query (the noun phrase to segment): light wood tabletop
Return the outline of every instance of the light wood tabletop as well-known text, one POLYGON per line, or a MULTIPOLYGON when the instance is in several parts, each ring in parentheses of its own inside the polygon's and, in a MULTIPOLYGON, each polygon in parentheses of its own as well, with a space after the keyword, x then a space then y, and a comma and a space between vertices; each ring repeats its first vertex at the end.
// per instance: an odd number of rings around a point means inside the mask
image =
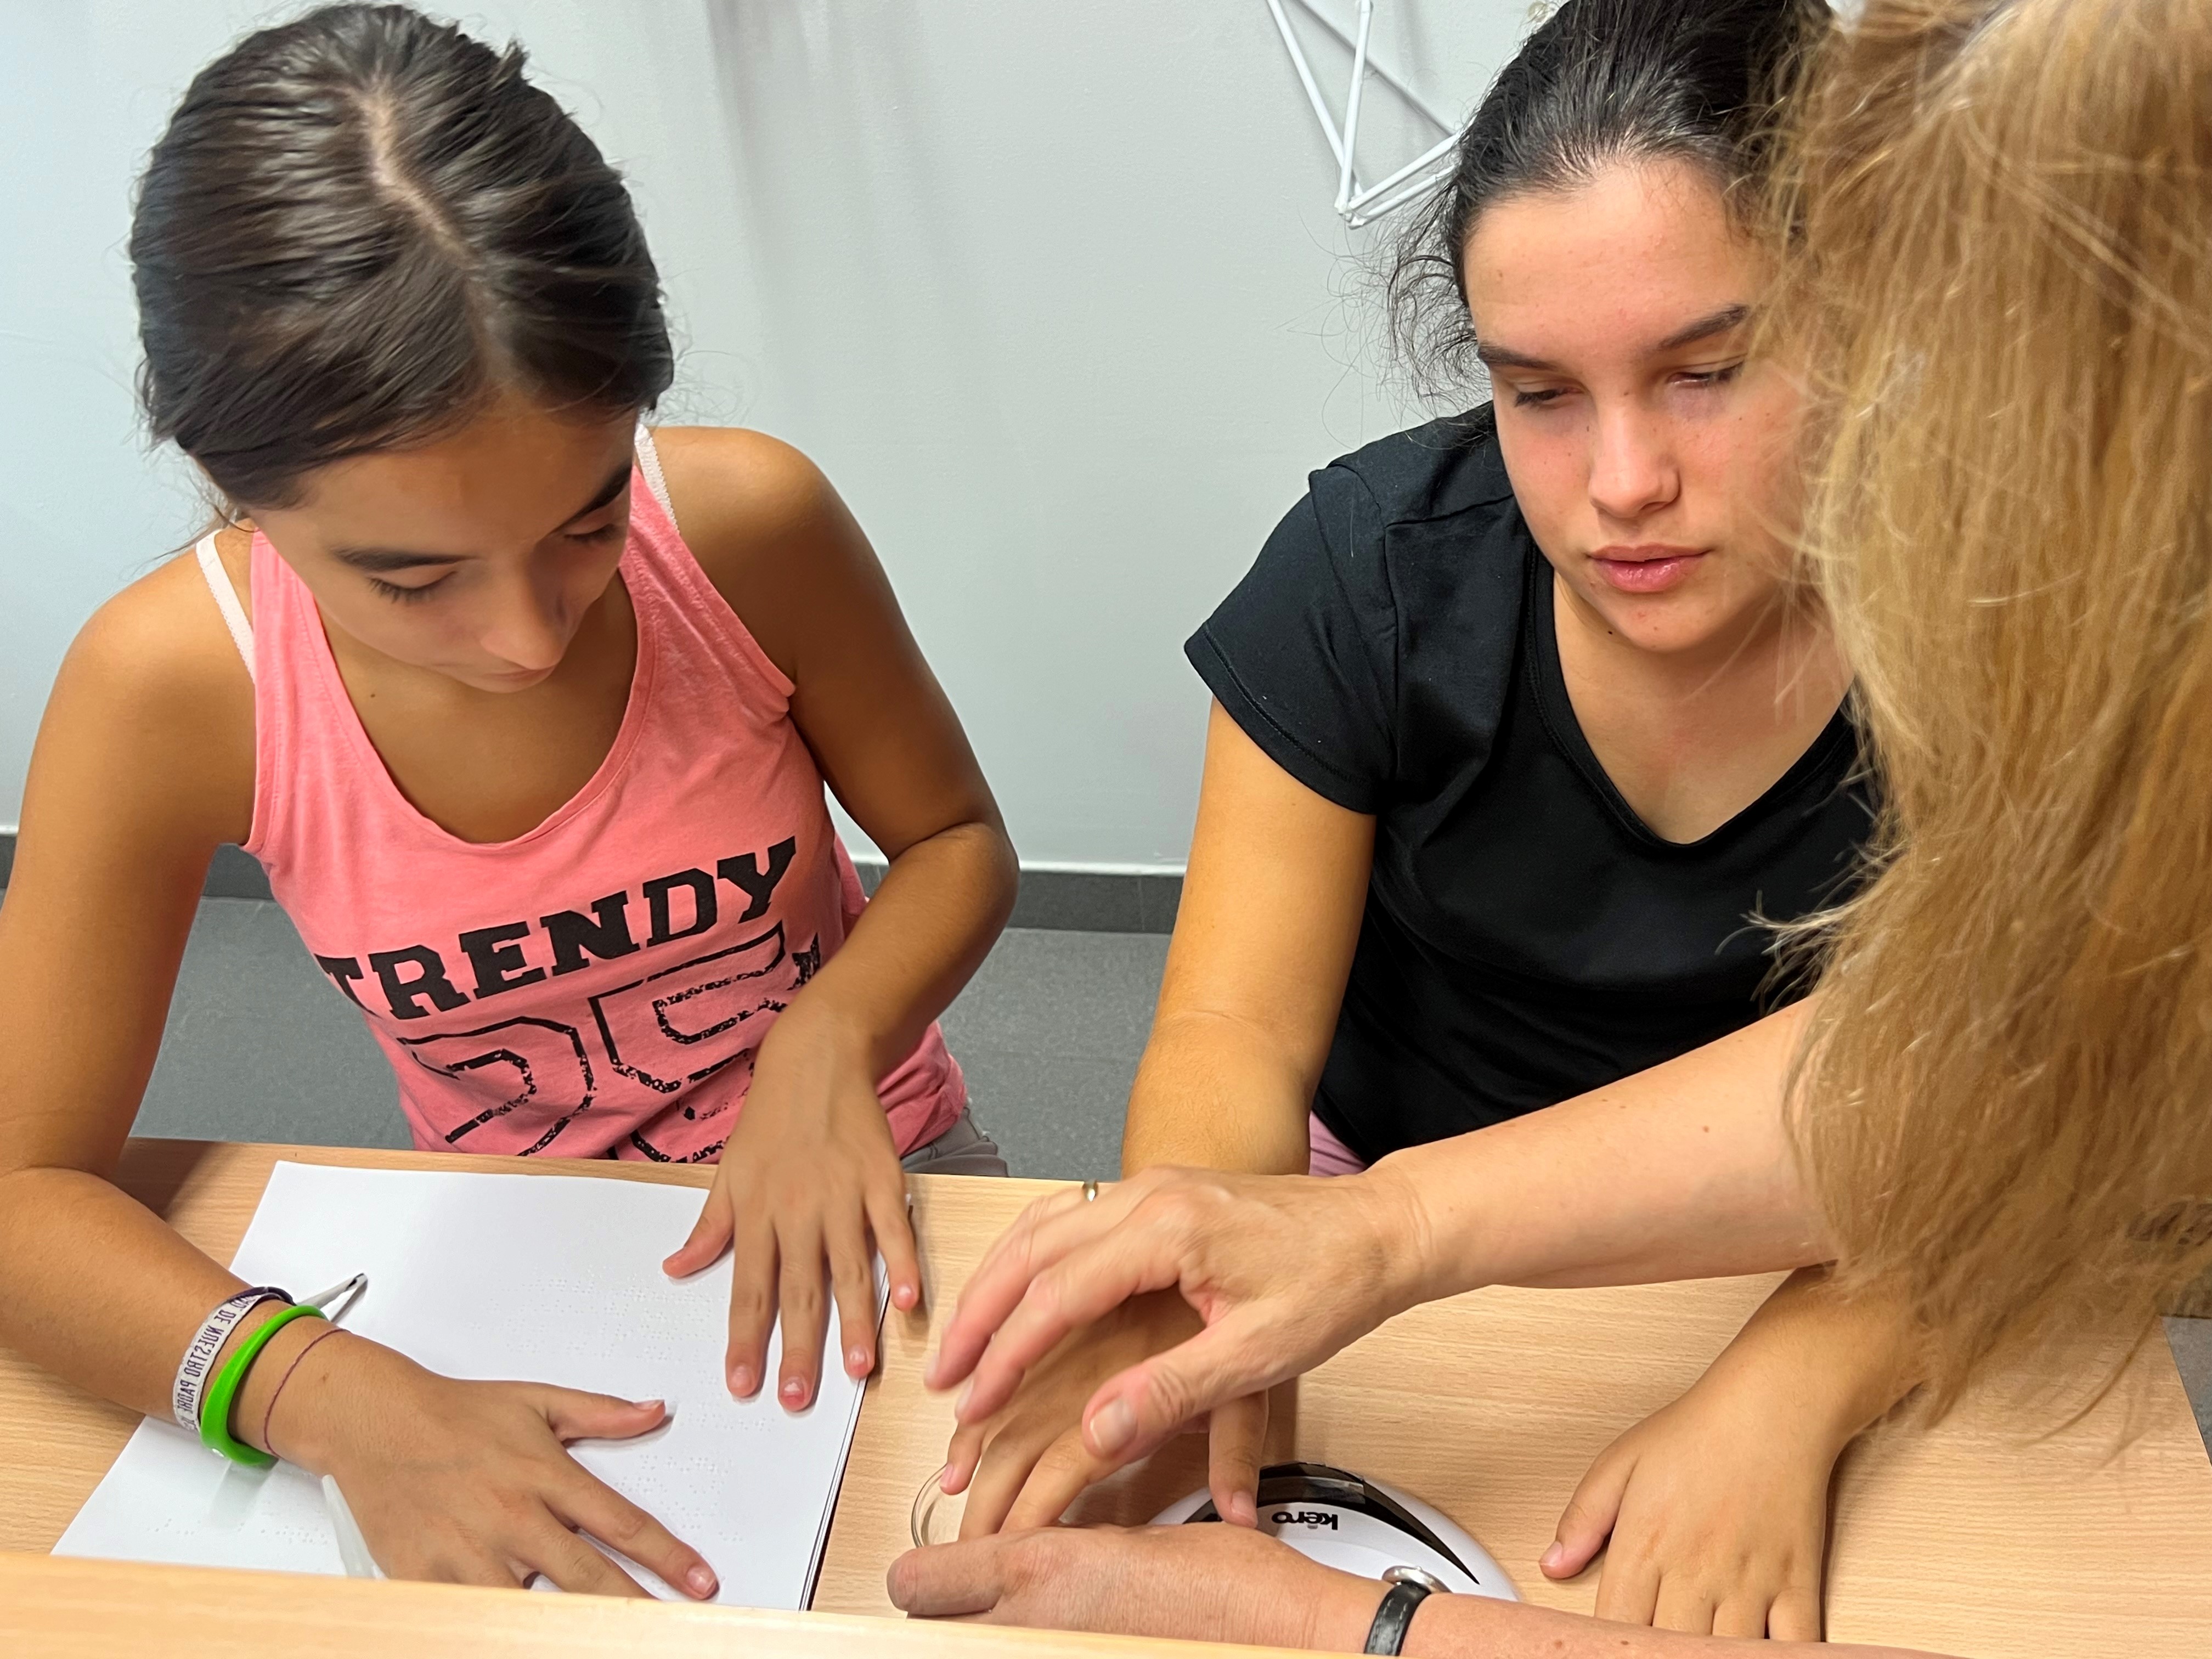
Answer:
MULTIPOLYGON (((2109 1400, 2069 1429, 2016 1402, 2023 1378, 2002 1378, 1932 1433, 1881 1432, 1848 1456, 1835 1495, 1827 1605, 1830 1638, 2021 1659, 2127 1653, 2130 1659, 2203 1659, 2212 1613, 2212 1474, 2169 1353, 2148 1343, 2109 1400)), ((1270 1453, 1337 1463, 1413 1492, 1449 1514, 1493 1552, 1529 1601, 1588 1612, 1598 1573, 1553 1585, 1534 1569, 1562 1507, 1593 1456, 1617 1434, 1688 1387, 1775 1280, 1759 1278, 1600 1291, 1483 1291, 1404 1314, 1279 1395, 1270 1453)), ((824 1613, 887 1614, 884 1569, 908 1544, 913 1498, 942 1462, 951 1404, 921 1388, 920 1369, 952 1296, 992 1238, 1046 1183, 923 1176, 911 1179, 929 1298, 923 1313, 888 1317, 881 1368, 867 1389, 814 1605, 824 1613)), ((126 1153, 119 1181, 219 1260, 230 1258, 276 1159, 383 1167, 497 1170, 708 1186, 711 1170, 313 1148, 137 1140, 126 1153)), ((47 1551, 120 1449, 135 1420, 0 1350, 0 1550, 47 1551)), ((1092 1493, 1075 1517, 1139 1522, 1204 1483, 1202 1445, 1191 1437, 1092 1493)), ((414 1597, 392 1616, 410 1633, 461 1590, 331 1583, 357 1612, 365 1595, 414 1597)), ((74 1596, 82 1564, 0 1562, 0 1607, 33 1583, 74 1596)), ((239 1577, 112 1567, 201 1602, 239 1577)), ((761 1636, 817 1628, 802 1617, 759 1614, 761 1636)), ((2096 1354, 2044 1355, 2045 1373, 2090 1370, 2096 1354)), ((668 1609, 711 1620, 726 1610, 668 1609)))
POLYGON ((1127 1659, 1283 1655, 1289 1650, 1155 1641, 823 1613, 793 1613, 604 1597, 563 1597, 448 1585, 404 1584, 0 1553, 0 1648, 13 1659, 116 1659, 116 1656, 158 1653, 167 1659, 390 1659, 396 1650, 416 1659, 467 1655, 471 1659, 815 1659, 864 1654, 869 1659, 1127 1659))

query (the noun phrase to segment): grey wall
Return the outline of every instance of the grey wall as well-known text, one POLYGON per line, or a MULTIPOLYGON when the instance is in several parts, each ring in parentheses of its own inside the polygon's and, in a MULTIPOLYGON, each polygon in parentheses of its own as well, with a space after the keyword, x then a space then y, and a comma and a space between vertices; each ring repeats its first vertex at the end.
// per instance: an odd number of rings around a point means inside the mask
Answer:
MULTIPOLYGON (((669 418, 753 423, 800 444, 827 468, 871 531, 926 649, 966 720, 1028 862, 1158 867, 1181 862, 1194 800, 1205 695, 1178 649, 1318 464, 1405 421, 1376 374, 1361 248, 1329 211, 1335 172, 1261 0, 506 0, 460 15, 479 33, 523 40, 548 84, 631 175, 688 349, 669 418)), ((295 9, 209 0, 48 0, 0 7, 0 201, 10 234, 0 274, 0 824, 13 822, 40 707, 67 640, 100 600, 194 533, 199 513, 183 468, 143 451, 131 416, 132 321, 123 253, 131 174, 191 72, 240 31, 295 9)), ((1382 0, 1376 55, 1451 112, 1469 105, 1529 21, 1526 0, 1382 0)), ((1436 134, 1370 83, 1368 153, 1395 167, 1436 134)), ((1340 98, 1349 54, 1308 27, 1323 86, 1340 98)))

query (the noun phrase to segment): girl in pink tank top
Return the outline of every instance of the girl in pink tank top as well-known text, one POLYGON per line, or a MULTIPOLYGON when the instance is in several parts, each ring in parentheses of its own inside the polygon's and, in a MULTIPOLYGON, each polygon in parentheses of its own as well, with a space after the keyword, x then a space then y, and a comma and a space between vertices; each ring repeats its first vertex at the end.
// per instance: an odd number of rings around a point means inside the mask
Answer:
MULTIPOLYGON (((105 1181, 137 1107, 208 856, 227 841, 256 854, 323 975, 357 1008, 391 1061, 416 1146, 439 1152, 720 1163, 691 1237, 663 1243, 678 1275, 735 1251, 726 1376, 741 1396, 764 1385, 770 1328, 782 1316, 776 1397, 792 1410, 811 1402, 834 1306, 841 1364, 860 1376, 876 1358, 875 1251, 902 1310, 921 1295, 901 1164, 1003 1173, 934 1021, 995 939, 1012 902, 1013 856, 990 793, 857 525, 805 458, 759 434, 644 428, 674 368, 656 274, 622 182, 572 120, 505 55, 402 7, 337 6, 252 36, 198 76, 147 167, 131 240, 151 429, 189 454, 228 501, 232 525, 116 598, 79 638, 48 709, 0 927, 0 1142, 15 1149, 10 1225, 37 1250, 0 1250, 0 1338, 119 1401, 163 1414, 180 1352, 239 1282, 105 1181), (831 823, 824 780, 891 860, 872 904, 831 823)), ((576 1540, 589 1532, 692 1595, 714 1594, 712 1566, 572 1462, 565 1441, 646 1432, 665 1410, 538 1384, 453 1381, 349 1334, 293 1321, 258 1352, 227 1425, 233 1437, 339 1479, 378 1562, 392 1575, 634 1592, 618 1565, 576 1540)), ((264 1303, 230 1330, 240 1342, 276 1310, 264 1303)))
MULTIPOLYGON (((612 745, 585 786, 525 834, 487 843, 462 839, 423 814, 395 786, 349 699, 313 595, 263 533, 250 540, 253 621, 238 606, 211 534, 195 550, 253 678, 256 766, 251 852, 322 970, 361 1012, 392 1064, 415 1144, 422 1149, 702 1162, 719 1157, 743 1105, 762 1038, 843 939, 865 904, 857 875, 827 816, 821 773, 790 714, 793 684, 763 653, 685 546, 664 492, 651 433, 639 427, 627 546, 617 568, 634 617, 635 667, 612 745)), ((962 1076, 935 1024, 877 1087, 899 1153, 915 1152, 952 1127, 966 1104, 962 1076)))

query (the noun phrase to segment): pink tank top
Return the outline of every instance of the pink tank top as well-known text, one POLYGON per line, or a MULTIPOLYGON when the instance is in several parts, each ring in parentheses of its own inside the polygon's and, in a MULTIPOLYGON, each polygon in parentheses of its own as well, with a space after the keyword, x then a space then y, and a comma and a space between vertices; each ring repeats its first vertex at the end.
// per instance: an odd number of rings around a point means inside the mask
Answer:
MULTIPOLYGON (((419 813, 394 785, 345 691, 311 594, 261 534, 251 544, 251 628, 207 540, 200 559, 254 678, 257 777, 248 843, 323 973, 359 1008, 392 1062, 415 1143, 420 1149, 701 1162, 717 1158, 744 1102, 758 1045, 777 1014, 843 939, 866 901, 829 817, 820 772, 788 713, 793 688, 698 567, 670 511, 649 436, 641 428, 628 543, 618 568, 635 615, 636 663, 625 714, 608 755, 581 790, 527 835, 490 845, 463 842, 419 813)), ((878 1087, 901 1154, 941 1135, 964 1109, 965 1082, 933 1024, 912 1054, 878 1087)))

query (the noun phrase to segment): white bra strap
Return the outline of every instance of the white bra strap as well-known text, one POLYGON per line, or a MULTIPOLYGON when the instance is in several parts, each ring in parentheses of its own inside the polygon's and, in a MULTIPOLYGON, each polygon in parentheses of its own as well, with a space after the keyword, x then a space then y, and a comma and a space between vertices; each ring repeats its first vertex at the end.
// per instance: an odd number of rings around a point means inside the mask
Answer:
POLYGON ((635 436, 635 452, 637 463, 653 495, 673 526, 676 519, 651 430, 641 422, 637 426, 635 436))
POLYGON ((196 544, 195 550, 199 568, 251 679, 254 673, 255 654, 252 627, 216 549, 216 532, 210 532, 196 544))

